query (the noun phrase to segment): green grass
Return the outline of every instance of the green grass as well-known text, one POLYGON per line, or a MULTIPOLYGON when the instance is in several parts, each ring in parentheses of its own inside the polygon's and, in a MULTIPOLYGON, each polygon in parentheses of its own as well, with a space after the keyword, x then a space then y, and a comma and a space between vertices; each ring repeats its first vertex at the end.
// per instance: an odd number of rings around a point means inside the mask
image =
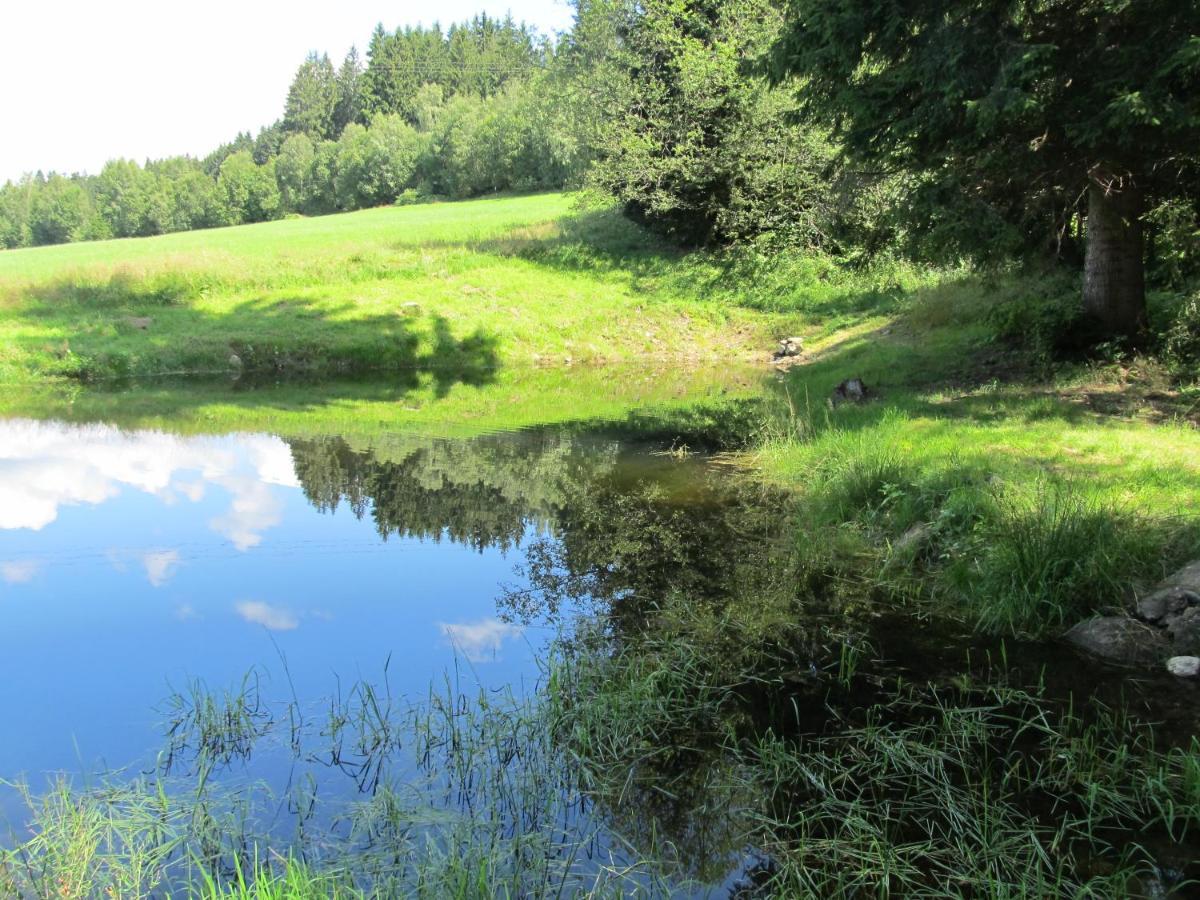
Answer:
POLYGON ((657 246, 636 226, 602 213, 585 214, 589 241, 579 240, 579 218, 568 195, 551 194, 394 208, 126 240, 0 252, 0 382, 65 377, 87 380, 126 375, 238 371, 331 373, 368 370, 490 370, 499 366, 576 363, 652 358, 681 361, 765 357, 783 325, 778 314, 744 309, 727 297, 697 296, 692 286, 658 279, 679 267, 678 255, 657 246))
POLYGON ((798 527, 804 542, 834 546, 856 575, 847 590, 862 591, 864 581, 899 599, 933 599, 941 611, 970 619, 989 631, 1038 635, 1054 633, 1093 613, 1115 611, 1178 564, 1200 555, 1200 522, 1193 499, 1200 495, 1200 418, 1194 395, 1175 385, 1153 359, 1135 358, 1104 365, 1063 366, 1049 373, 997 338, 990 321, 1008 302, 1037 292, 1037 282, 1014 277, 990 285, 977 278, 951 276, 907 291, 890 309, 828 334, 811 327, 813 349, 806 363, 790 370, 764 442, 749 460, 766 479, 794 487, 806 500, 798 527), (826 400, 839 381, 861 377, 872 391, 870 402, 829 407, 826 400))

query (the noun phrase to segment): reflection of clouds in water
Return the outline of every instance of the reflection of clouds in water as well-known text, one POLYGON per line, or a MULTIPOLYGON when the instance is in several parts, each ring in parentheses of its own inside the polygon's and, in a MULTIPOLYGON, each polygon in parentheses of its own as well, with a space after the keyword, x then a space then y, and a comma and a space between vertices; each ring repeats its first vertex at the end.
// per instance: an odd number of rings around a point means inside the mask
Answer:
POLYGON ((25 583, 31 581, 37 574, 41 565, 35 560, 15 560, 11 561, 0 562, 0 579, 9 584, 25 583))
POLYGON ((174 550, 148 552, 142 556, 142 561, 150 584, 155 587, 165 584, 174 574, 180 559, 178 551, 174 550))
POLYGON ((42 529, 57 519, 61 505, 100 504, 130 487, 171 503, 181 497, 196 503, 203 498, 208 483, 221 487, 234 496, 228 512, 211 520, 211 526, 242 551, 261 543, 263 531, 281 522, 282 504, 268 486, 298 486, 289 447, 280 439, 264 435, 248 435, 231 438, 184 437, 153 431, 125 432, 108 425, 79 426, 23 420, 0 421, 0 529, 42 529))
POLYGON ((272 631, 287 631, 294 630, 299 626, 299 622, 295 615, 285 608, 270 605, 261 601, 247 601, 236 604, 235 608, 240 616, 249 623, 260 625, 272 631))
POLYGON ((470 661, 476 663, 499 659, 499 652, 503 643, 508 640, 518 637, 523 633, 523 628, 494 618, 490 618, 471 623, 438 623, 439 629, 452 645, 470 661))
POLYGON ((262 542, 262 532, 281 522, 282 504, 265 483, 250 477, 240 476, 231 476, 223 483, 235 497, 227 513, 210 521, 210 526, 233 543, 238 550, 244 551, 262 542))

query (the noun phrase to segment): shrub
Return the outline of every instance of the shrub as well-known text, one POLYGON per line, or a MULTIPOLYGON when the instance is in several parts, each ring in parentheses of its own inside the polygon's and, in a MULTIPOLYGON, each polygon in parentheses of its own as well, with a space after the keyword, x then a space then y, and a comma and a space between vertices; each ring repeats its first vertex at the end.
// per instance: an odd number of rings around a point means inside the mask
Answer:
POLYGON ((1195 292, 1185 299, 1179 308, 1171 325, 1164 336, 1164 354, 1168 361, 1175 366, 1200 374, 1200 292, 1195 292))
POLYGON ((1044 287, 1023 292, 992 307, 986 318, 996 340, 1017 345, 1028 351, 1035 360, 1046 363, 1094 345, 1092 330, 1088 327, 1074 279, 1053 278, 1044 287))

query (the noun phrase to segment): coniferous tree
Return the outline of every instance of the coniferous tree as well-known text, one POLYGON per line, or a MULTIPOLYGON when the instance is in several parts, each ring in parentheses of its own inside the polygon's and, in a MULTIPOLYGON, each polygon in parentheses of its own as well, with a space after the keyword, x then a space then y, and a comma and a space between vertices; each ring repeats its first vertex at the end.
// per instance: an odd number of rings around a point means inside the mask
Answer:
POLYGON ((1073 218, 1079 198, 1086 197, 1087 240, 1083 296, 1085 308, 1108 335, 1134 335, 1146 322, 1142 217, 1149 198, 1177 193, 1181 182, 1196 178, 1195 148, 1200 140, 1200 4, 1175 0, 1063 0, 1053 3, 1020 3, 980 0, 917 4, 878 3, 865 0, 788 0, 786 24, 766 66, 775 81, 795 78, 804 113, 813 120, 833 124, 849 155, 868 163, 915 175, 914 185, 954 183, 1025 225, 1062 233, 1073 218))
POLYGON ((319 55, 312 53, 299 68, 289 89, 282 126, 284 131, 291 133, 301 132, 316 140, 331 138, 334 134, 334 117, 338 99, 337 75, 327 55, 319 55))
POLYGON ((363 69, 356 47, 351 47, 338 71, 336 80, 337 98, 333 114, 333 128, 329 138, 337 138, 348 124, 360 121, 363 114, 362 92, 363 88, 362 79, 363 69))

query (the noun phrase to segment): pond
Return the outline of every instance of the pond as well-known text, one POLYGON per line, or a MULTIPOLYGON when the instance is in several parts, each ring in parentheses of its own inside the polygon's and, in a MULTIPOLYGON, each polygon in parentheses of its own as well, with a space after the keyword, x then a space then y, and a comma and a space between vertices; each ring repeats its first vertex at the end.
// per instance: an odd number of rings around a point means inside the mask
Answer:
MULTIPOLYGON (((869 811, 867 789, 846 800, 812 795, 812 780, 859 778, 894 784, 916 817, 913 760, 887 755, 922 745, 939 757, 989 751, 996 737, 1048 723, 1026 757, 1092 742, 1091 766, 1114 765, 1122 745, 1097 740, 1092 713, 1065 725, 1046 711, 1065 697, 1124 698, 1186 735, 1195 717, 1154 678, 1131 688, 1124 673, 1093 665, 1055 645, 992 641, 894 609, 862 584, 848 595, 805 554, 792 498, 759 483, 716 451, 736 444, 737 423, 770 392, 761 376, 740 374, 679 386, 665 399, 577 421, 523 411, 519 428, 395 417, 397 398, 377 384, 342 390, 208 385, 181 395, 177 386, 96 393, 0 420, 0 701, 10 723, 0 747, 0 780, 27 785, 0 793, 0 808, 18 844, 47 793, 89 791, 126 818, 125 845, 144 839, 148 797, 170 796, 172 832, 138 890, 193 883, 198 866, 224 878, 256 863, 258 841, 357 883, 438 894, 473 861, 488 874, 480 891, 764 896, 786 850, 807 839, 851 873, 849 848, 830 844, 829 818, 869 811), (959 731, 928 731, 927 708, 965 718, 959 731), (349 395, 370 402, 335 416, 311 413, 349 395), (871 765, 848 751, 875 742, 871 765)), ((1030 777, 1026 800, 991 826, 1036 834, 1076 810, 1067 793, 1030 777)), ((1190 843, 1148 836, 1168 881, 1183 878, 1190 843)), ((941 813, 977 772, 925 785, 941 813)), ((121 884, 111 870, 88 869, 93 884, 121 884)), ((1075 849, 1078 860, 1104 859, 1100 851, 1075 849)))

